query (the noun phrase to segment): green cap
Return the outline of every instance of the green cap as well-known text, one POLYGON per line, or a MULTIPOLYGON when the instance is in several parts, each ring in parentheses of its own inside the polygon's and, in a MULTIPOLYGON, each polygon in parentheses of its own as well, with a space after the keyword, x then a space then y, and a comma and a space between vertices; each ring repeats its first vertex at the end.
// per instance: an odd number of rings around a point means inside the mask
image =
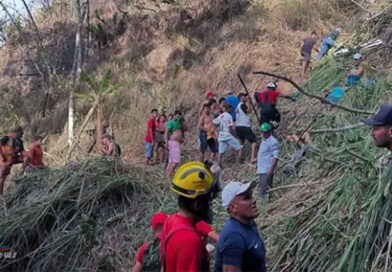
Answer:
POLYGON ((262 132, 266 132, 271 130, 272 128, 270 124, 268 123, 263 123, 260 128, 262 132))

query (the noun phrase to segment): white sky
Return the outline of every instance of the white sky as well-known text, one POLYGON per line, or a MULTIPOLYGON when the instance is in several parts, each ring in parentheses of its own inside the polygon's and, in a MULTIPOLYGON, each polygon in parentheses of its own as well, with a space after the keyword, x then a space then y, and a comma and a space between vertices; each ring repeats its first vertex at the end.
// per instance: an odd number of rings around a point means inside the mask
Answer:
MULTIPOLYGON (((24 16, 26 15, 26 11, 24 6, 21 0, 0 0, 1 1, 5 4, 11 14, 16 15, 20 15, 24 16)), ((46 0, 25 0, 30 9, 34 9, 37 8, 42 7, 42 2, 48 1, 46 0)), ((0 7, 0 18, 5 18, 5 13, 0 7)))

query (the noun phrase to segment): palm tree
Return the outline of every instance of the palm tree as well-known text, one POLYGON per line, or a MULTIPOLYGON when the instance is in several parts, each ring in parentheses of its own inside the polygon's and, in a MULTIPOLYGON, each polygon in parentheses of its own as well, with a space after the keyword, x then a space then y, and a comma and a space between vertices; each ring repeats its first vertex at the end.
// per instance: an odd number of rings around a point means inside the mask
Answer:
MULTIPOLYGON (((101 144, 103 115, 102 110, 102 105, 104 101, 107 96, 114 93, 120 89, 118 85, 111 85, 110 82, 112 75, 111 70, 107 69, 104 73, 100 82, 84 73, 82 73, 81 77, 81 81, 87 83, 90 90, 88 93, 74 92, 74 96, 79 99, 82 99, 92 104, 92 105, 82 124, 78 134, 78 139, 91 117, 96 109, 97 115, 97 129, 96 138, 97 148, 99 149, 101 144)), ((68 160, 75 146, 76 140, 74 144, 67 156, 68 160)))

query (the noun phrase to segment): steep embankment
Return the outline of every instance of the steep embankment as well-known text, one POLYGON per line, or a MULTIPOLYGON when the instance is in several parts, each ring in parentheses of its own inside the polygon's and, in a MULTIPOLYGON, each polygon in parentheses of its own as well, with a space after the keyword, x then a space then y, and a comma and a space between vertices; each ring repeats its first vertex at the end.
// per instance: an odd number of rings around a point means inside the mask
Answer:
MULTIPOLYGON (((191 128, 186 140, 184 159, 194 159, 197 155, 196 111, 205 89, 214 89, 218 95, 225 89, 242 90, 235 74, 242 73, 250 91, 261 87, 272 78, 250 74, 253 70, 263 69, 298 79, 300 64, 298 49, 304 36, 314 28, 321 35, 337 25, 341 26, 346 33, 339 42, 352 49, 347 55, 335 58, 331 56, 316 64, 303 88, 314 94, 323 95, 333 86, 343 84, 348 71, 352 68, 351 57, 353 47, 367 39, 380 37, 390 42, 390 9, 380 3, 374 4, 363 1, 185 1, 175 6, 141 2, 138 7, 117 1, 118 6, 105 9, 107 22, 116 10, 127 14, 121 21, 124 28, 105 43, 93 48, 85 69, 96 76, 109 67, 114 73, 113 82, 123 87, 104 103, 104 117, 109 120, 127 161, 141 162, 145 124, 150 108, 159 107, 171 112, 176 108, 182 108, 191 128), (371 19, 356 27, 366 13, 366 9, 372 12, 371 19)), ((390 236, 389 195, 384 193, 388 180, 379 178, 380 170, 373 164, 384 152, 374 147, 366 127, 327 134, 321 130, 356 124, 364 115, 351 113, 322 104, 298 93, 298 103, 281 102, 279 106, 284 119, 277 135, 282 144, 282 157, 269 204, 260 204, 261 214, 257 221, 266 239, 268 263, 272 271, 370 271, 389 270, 390 236), (309 153, 291 175, 283 174, 284 167, 291 163, 292 155, 299 148, 298 144, 286 141, 286 135, 293 133, 300 134, 309 127, 312 143, 309 153)), ((18 254, 17 262, 2 261, 3 269, 17 270, 21 267, 37 271, 86 269, 128 271, 132 263, 136 249, 147 237, 148 219, 155 210, 173 211, 175 206, 168 187, 168 181, 162 178, 163 166, 142 169, 99 160, 84 162, 73 167, 49 171, 17 180, 12 192, 7 198, 7 209, 1 212, 0 240, 13 245, 18 254)), ((367 56, 367 75, 374 80, 373 86, 362 83, 349 91, 341 102, 344 106, 371 111, 382 101, 388 101, 390 96, 388 50, 362 52, 367 56)), ((49 157, 45 157, 49 165, 62 165, 67 147, 65 133, 48 137, 49 157)), ((254 177, 254 168, 246 164, 233 168, 228 154, 222 180, 254 177)), ((9 110, 3 112, 9 125, 17 120, 43 128, 39 115, 9 110), (26 119, 27 114, 35 120, 26 119)), ((64 77, 59 77, 52 99, 71 89, 64 77)), ((73 158, 85 157, 90 138, 85 134, 73 158)), ((219 230, 226 215, 216 202, 214 226, 219 230)), ((64 127, 66 119, 54 116, 60 103, 56 102, 46 120, 58 121, 57 127, 64 127)), ((78 101, 78 124, 88 108, 84 101, 78 101)), ((286 92, 296 92, 291 86, 281 81, 278 86, 286 92)), ((7 92, 5 101, 12 101, 13 93, 7 92)), ((42 21, 50 25, 50 16, 42 21)))

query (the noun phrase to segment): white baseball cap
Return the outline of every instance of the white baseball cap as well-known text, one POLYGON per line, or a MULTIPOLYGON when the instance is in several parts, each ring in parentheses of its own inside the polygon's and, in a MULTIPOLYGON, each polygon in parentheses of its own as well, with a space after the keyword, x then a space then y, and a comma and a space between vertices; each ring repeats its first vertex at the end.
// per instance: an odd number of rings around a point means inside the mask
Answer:
POLYGON ((359 60, 363 58, 363 55, 361 53, 357 53, 353 55, 353 59, 355 60, 359 60))
POLYGON ((250 186, 254 183, 251 181, 245 183, 237 181, 231 181, 223 188, 222 195, 222 204, 225 209, 227 209, 228 208, 230 204, 236 196, 245 192, 250 188, 253 188, 250 186))
POLYGON ((273 82, 269 82, 267 85, 267 87, 272 88, 276 88, 276 84, 273 82))

